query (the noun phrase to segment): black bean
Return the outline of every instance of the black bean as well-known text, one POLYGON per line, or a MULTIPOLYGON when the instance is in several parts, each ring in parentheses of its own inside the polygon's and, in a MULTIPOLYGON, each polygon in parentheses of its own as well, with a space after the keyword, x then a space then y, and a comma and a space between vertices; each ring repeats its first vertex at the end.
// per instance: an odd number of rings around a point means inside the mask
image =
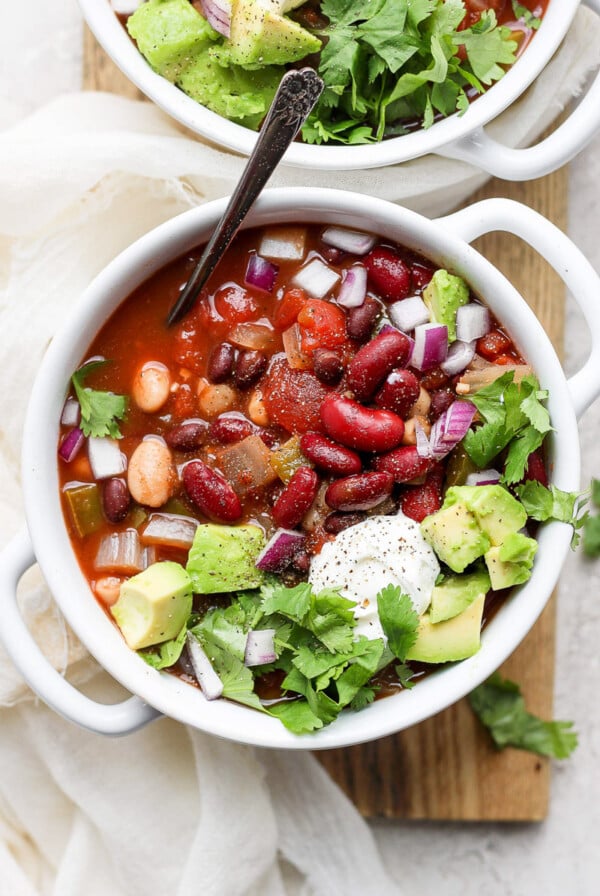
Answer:
POLYGON ((102 494, 103 507, 106 518, 112 523, 117 523, 122 521, 127 515, 129 509, 131 497, 125 481, 118 478, 111 478, 105 482, 102 494))
POLYGON ((235 347, 228 343, 223 342, 214 349, 210 356, 207 371, 207 376, 211 383, 216 384, 225 382, 232 374, 235 358, 235 347))

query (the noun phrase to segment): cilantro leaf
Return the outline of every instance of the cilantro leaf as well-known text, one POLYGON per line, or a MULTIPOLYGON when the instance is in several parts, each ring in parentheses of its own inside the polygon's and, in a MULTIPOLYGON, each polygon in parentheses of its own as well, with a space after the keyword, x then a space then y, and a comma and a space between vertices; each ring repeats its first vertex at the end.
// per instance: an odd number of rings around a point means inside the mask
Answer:
POLYGON ((73 374, 71 378, 81 411, 81 419, 80 428, 85 436, 100 437, 108 436, 117 439, 122 437, 117 422, 124 417, 127 406, 127 397, 104 391, 94 390, 83 385, 84 377, 108 362, 103 360, 87 363, 73 374))
POLYGON ((515 53, 518 47, 517 42, 510 39, 508 29, 498 28, 495 13, 491 10, 483 11, 480 18, 472 27, 461 32, 454 37, 454 41, 465 47, 468 61, 474 74, 484 85, 488 86, 503 77, 504 72, 502 65, 511 65, 516 59, 515 53))
POLYGON ((378 593, 377 598, 379 616, 383 630, 388 640, 389 646, 395 656, 403 662, 408 652, 416 641, 419 619, 409 596, 403 593, 398 586, 389 585, 378 593))
POLYGON ((377 689, 373 687, 369 687, 365 686, 360 689, 349 704, 351 710, 355 711, 359 711, 365 708, 373 702, 377 693, 377 689))
POLYGON ((318 715, 314 713, 305 699, 300 699, 296 700, 284 701, 271 705, 268 709, 268 714, 279 719, 289 731, 297 735, 308 734, 323 727, 323 721, 318 715))
POLYGON ((152 648, 139 650, 138 654, 147 664, 156 669, 159 670, 173 666, 179 659, 185 645, 187 633, 187 626, 185 624, 177 636, 152 648))
POLYGON ((404 663, 398 663, 395 667, 395 671, 401 685, 404 689, 412 689, 416 683, 412 679, 414 678, 415 674, 408 664, 404 663))
POLYGON ((539 29, 541 23, 541 19, 528 9, 516 0, 512 0, 512 7, 515 18, 517 20, 523 21, 526 26, 535 30, 539 29))
POLYGON ((592 479, 591 486, 591 500, 595 507, 600 508, 600 480, 592 479))
POLYGON ((573 527, 573 538, 571 546, 576 547, 579 541, 578 530, 587 525, 588 515, 586 508, 588 495, 562 491, 552 484, 547 489, 542 483, 535 481, 528 481, 516 487, 515 492, 523 505, 529 517, 541 522, 551 519, 566 523, 573 527))
POLYGON ((501 677, 496 673, 469 695, 470 705, 481 722, 488 730, 496 746, 501 749, 510 746, 559 759, 568 758, 576 748, 578 740, 572 722, 542 720, 527 711, 524 699, 517 684, 501 677))
POLYGON ((596 515, 585 519, 583 526, 583 549, 585 554, 589 557, 594 558, 600 556, 600 515, 596 515))

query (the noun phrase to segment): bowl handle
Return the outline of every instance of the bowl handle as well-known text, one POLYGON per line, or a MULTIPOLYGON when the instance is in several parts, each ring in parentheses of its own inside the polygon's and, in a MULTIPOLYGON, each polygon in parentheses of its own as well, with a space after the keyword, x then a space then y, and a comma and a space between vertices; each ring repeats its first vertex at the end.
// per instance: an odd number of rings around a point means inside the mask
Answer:
POLYGON ((600 394, 600 278, 583 254, 562 231, 541 215, 530 208, 512 200, 497 198, 491 198, 474 204, 451 215, 436 220, 443 225, 445 231, 456 233, 468 242, 488 232, 497 231, 507 232, 520 237, 540 254, 551 266, 561 278, 581 309, 591 333, 591 351, 583 368, 567 381, 576 416, 579 417, 600 394))
POLYGON ((94 732, 109 735, 123 735, 133 732, 159 716, 158 711, 143 702, 140 698, 133 696, 123 702, 111 705, 98 703, 79 692, 53 667, 43 654, 24 623, 18 605, 16 594, 18 583, 24 572, 36 562, 28 530, 24 527, 0 553, 0 637, 8 654, 26 681, 39 697, 54 710, 66 718, 94 732))
MULTIPOLYGON (((478 128, 463 138, 452 143, 437 152, 441 155, 466 162, 504 180, 521 181, 539 177, 552 172, 568 162, 584 148, 600 127, 600 70, 585 95, 565 121, 550 135, 535 146, 521 149, 508 147, 489 136, 483 127, 478 128)), ((600 16, 600 0, 581 0, 584 4, 600 16)))

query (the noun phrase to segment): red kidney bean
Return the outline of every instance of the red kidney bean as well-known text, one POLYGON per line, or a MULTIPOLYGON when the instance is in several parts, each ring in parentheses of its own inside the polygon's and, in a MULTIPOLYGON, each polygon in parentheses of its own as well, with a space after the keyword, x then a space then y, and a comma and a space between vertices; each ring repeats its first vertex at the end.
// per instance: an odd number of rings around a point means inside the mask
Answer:
POLYGON ((299 550, 294 556, 292 560, 292 565, 295 570, 301 573, 308 573, 310 569, 310 557, 307 551, 303 550, 299 550))
POLYGON ((394 412, 404 419, 408 417, 411 409, 419 396, 420 390, 420 384, 414 373, 405 369, 397 369, 392 371, 374 397, 374 402, 377 406, 394 412))
POLYGON ((411 276, 412 290, 415 291, 423 289, 428 285, 434 274, 434 269, 426 265, 419 263, 413 263, 411 266, 411 276))
POLYGON ((233 345, 223 342, 214 349, 209 358, 207 369, 207 376, 211 383, 218 384, 225 382, 232 375, 235 358, 235 349, 233 345))
POLYGON ((382 312, 382 308, 379 302, 371 296, 367 296, 362 305, 349 310, 346 320, 346 331, 348 336, 352 339, 360 343, 364 343, 370 338, 376 323, 382 312))
POLYGON ((267 359, 263 352, 256 350, 245 350, 240 352, 237 361, 235 368, 234 380, 239 389, 243 389, 248 388, 255 384, 265 371, 267 366, 267 359))
POLYGON ((419 455, 415 446, 406 446, 393 450, 374 459, 373 466, 379 472, 386 472, 391 474, 396 482, 405 483, 425 474, 431 469, 433 462, 430 458, 424 458, 419 455))
POLYGON ((449 378, 439 367, 427 372, 421 379, 421 386, 428 391, 434 391, 446 385, 449 381, 449 378))
POLYGON ((325 496, 326 503, 335 510, 344 511, 355 511, 368 510, 380 504, 388 498, 391 494, 394 482, 392 474, 383 472, 367 472, 334 481, 327 490, 325 496))
POLYGON ((523 479, 526 481, 530 480, 539 482, 546 487, 548 486, 548 478, 542 453, 538 450, 536 450, 529 455, 523 479))
POLYGON ((427 481, 423 485, 413 486, 409 486, 403 493, 400 498, 400 506, 403 513, 408 517, 419 523, 427 516, 438 511, 440 509, 442 502, 441 494, 434 484, 427 481))
POLYGON ((395 251, 388 247, 378 246, 367 255, 364 262, 368 272, 369 282, 376 292, 385 300, 392 301, 403 299, 409 295, 411 284, 411 274, 408 266, 395 251))
POLYGON ((314 373, 321 382, 330 385, 336 385, 340 380, 342 376, 344 368, 342 360, 338 353, 332 350, 325 348, 319 348, 314 351, 312 356, 314 373))
POLYGON ((456 397, 452 391, 447 389, 440 389, 431 393, 431 403, 429 413, 430 418, 432 422, 438 419, 449 407, 454 401, 456 397))
POLYGON ((202 420, 190 420, 177 425, 167 432, 164 437, 169 447, 174 450, 186 453, 194 451, 198 449, 204 444, 208 430, 208 424, 202 420))
POLYGON ((310 432, 303 435, 300 440, 300 448, 303 454, 318 468, 338 476, 345 476, 360 473, 362 469, 362 463, 359 455, 349 449, 336 444, 320 434, 315 432, 310 432))
POLYGON ((385 333, 381 333, 365 345, 361 347, 350 362, 346 372, 346 381, 348 388, 352 390, 359 401, 365 401, 370 399, 377 388, 391 371, 396 367, 402 366, 408 358, 410 351, 409 338, 395 329, 385 333))
POLYGON ((336 535, 348 528, 361 522, 367 518, 366 514, 362 512, 354 512, 348 513, 336 511, 329 514, 324 521, 323 528, 330 534, 336 535))
POLYGON ((102 492, 102 500, 105 517, 112 523, 119 523, 126 517, 129 510, 131 498, 128 488, 124 480, 117 478, 110 478, 105 483, 102 492))
POLYGON ((309 467, 299 467, 277 499, 273 507, 272 514, 277 525, 282 528, 291 529, 298 526, 309 509, 315 498, 319 487, 319 479, 316 473, 309 467))
POLYGON ((320 412, 324 429, 333 440, 356 450, 377 453, 387 451, 399 444, 404 434, 404 424, 400 417, 390 411, 365 408, 357 402, 338 394, 331 394, 322 401, 320 412))
POLYGON ((219 522, 236 522, 242 515, 242 506, 239 498, 231 486, 219 472, 209 467, 200 460, 193 460, 184 467, 182 477, 185 491, 194 504, 208 517, 219 522))
POLYGON ((231 413, 225 413, 216 418, 210 425, 209 433, 210 439, 216 441, 222 444, 230 444, 238 442, 251 435, 256 431, 256 426, 236 411, 231 413))
POLYGON ((319 249, 320 253, 325 260, 331 264, 338 264, 344 256, 344 252, 336 247, 329 246, 323 243, 322 243, 319 249))

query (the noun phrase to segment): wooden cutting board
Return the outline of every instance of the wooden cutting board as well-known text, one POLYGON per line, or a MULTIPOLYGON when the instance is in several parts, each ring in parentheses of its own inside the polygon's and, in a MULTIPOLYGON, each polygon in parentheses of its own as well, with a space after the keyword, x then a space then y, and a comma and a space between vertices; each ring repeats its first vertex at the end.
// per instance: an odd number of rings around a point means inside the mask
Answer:
MULTIPOLYGON (((381 817, 400 819, 537 821, 546 817, 550 787, 550 761, 516 750, 496 751, 464 699, 447 710, 407 731, 362 746, 316 753, 319 760, 366 818, 381 817)), ((515 238, 504 234, 492 234, 478 241, 476 247, 512 281, 536 312, 560 355, 563 346, 564 288, 561 281, 535 253, 515 238)), ((555 648, 555 600, 554 596, 530 634, 500 670, 503 674, 520 683, 531 711, 549 719, 552 715, 555 648)), ((525 184, 513 184, 493 179, 473 197, 472 201, 494 196, 512 197, 536 209, 565 230, 567 222, 567 173, 565 169, 545 178, 525 184)), ((84 39, 84 89, 109 91, 133 98, 142 98, 136 88, 124 78, 95 41, 87 30, 84 39)))

